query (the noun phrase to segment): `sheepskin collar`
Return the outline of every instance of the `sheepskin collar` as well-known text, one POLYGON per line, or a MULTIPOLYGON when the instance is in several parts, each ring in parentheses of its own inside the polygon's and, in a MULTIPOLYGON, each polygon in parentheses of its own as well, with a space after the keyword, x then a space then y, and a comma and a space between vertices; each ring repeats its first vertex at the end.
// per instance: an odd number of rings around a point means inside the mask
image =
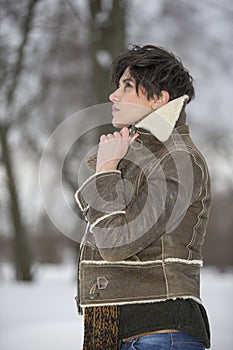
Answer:
POLYGON ((184 95, 171 101, 166 104, 155 111, 151 113, 135 125, 138 128, 142 128, 148 131, 154 135, 159 141, 163 142, 167 140, 171 134, 179 118, 187 100, 188 100, 190 96, 184 95))

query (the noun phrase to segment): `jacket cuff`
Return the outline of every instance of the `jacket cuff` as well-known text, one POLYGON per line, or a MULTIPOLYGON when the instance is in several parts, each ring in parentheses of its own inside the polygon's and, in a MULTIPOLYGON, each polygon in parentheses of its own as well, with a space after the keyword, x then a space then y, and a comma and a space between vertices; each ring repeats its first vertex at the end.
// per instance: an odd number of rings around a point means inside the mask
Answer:
POLYGON ((107 171, 96 173, 87 179, 80 188, 76 191, 75 196, 76 201, 84 215, 91 224, 95 222, 105 215, 113 213, 125 209, 124 188, 124 184, 119 170, 114 170, 112 171, 107 171))

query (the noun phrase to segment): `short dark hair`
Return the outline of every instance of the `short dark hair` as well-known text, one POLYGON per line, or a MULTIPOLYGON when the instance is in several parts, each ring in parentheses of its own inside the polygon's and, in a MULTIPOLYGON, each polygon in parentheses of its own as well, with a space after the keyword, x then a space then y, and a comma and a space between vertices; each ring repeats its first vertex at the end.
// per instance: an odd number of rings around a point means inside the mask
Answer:
POLYGON ((136 81, 136 92, 138 93, 139 86, 143 87, 146 91, 148 99, 152 98, 155 94, 158 98, 161 94, 162 90, 166 90, 170 96, 170 101, 185 94, 189 96, 188 103, 194 98, 195 94, 193 84, 193 79, 186 68, 183 65, 182 61, 171 52, 168 51, 161 47, 150 45, 148 45, 141 47, 137 45, 133 45, 133 47, 121 53, 113 60, 112 67, 112 83, 117 86, 119 85, 119 81, 125 70, 128 66, 131 77, 136 81))

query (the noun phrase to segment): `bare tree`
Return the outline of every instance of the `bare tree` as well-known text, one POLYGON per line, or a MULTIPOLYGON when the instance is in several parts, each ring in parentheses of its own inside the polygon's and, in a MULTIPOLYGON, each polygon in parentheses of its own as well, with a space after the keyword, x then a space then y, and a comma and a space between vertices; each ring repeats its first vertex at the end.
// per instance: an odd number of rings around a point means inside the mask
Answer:
MULTIPOLYGON (((7 119, 5 119, 10 121, 1 122, 0 127, 0 136, 2 156, 2 162, 4 166, 6 174, 11 205, 10 207, 12 219, 12 223, 14 227, 14 258, 16 277, 17 280, 23 280, 30 281, 32 278, 30 267, 30 255, 25 232, 26 228, 23 222, 19 202, 14 172, 12 164, 11 152, 8 140, 8 134, 12 121, 9 114, 7 119)), ((6 92, 6 105, 7 107, 6 112, 10 113, 11 108, 14 102, 14 98, 23 67, 25 51, 32 25, 36 4, 36 0, 30 0, 28 3, 27 11, 22 28, 22 39, 17 52, 17 58, 11 76, 10 83, 6 92)))
MULTIPOLYGON (((20 40, 18 46, 11 46, 6 38, 0 43, 3 47, 0 58, 2 62, 1 81, 0 87, 5 96, 5 112, 0 125, 1 149, 1 164, 5 171, 11 208, 11 223, 14 234, 14 255, 16 274, 17 279, 28 280, 32 279, 30 266, 33 261, 29 250, 28 234, 31 228, 23 214, 20 199, 21 193, 18 185, 23 180, 17 178, 15 172, 16 168, 15 161, 16 144, 12 143, 12 134, 16 133, 21 141, 17 149, 18 153, 26 152, 31 162, 39 161, 43 150, 41 139, 45 139, 63 121, 65 117, 82 107, 99 102, 106 102, 109 91, 109 70, 111 61, 114 54, 123 48, 125 31, 124 22, 124 12, 125 2, 115 0, 107 5, 107 1, 94 1, 86 3, 85 13, 82 12, 83 8, 74 1, 70 0, 62 0, 50 5, 49 11, 47 2, 39 2, 39 7, 34 0, 19 0, 19 3, 12 4, 5 0, 3 5, 5 18, 9 17, 12 24, 12 33, 16 32, 20 40), (36 89, 30 91, 28 83, 36 80, 36 89), (14 58, 9 61, 8 53, 14 58)), ((72 198, 77 185, 72 161, 77 154, 75 149, 70 152, 64 164, 63 177, 72 198)), ((56 150, 51 155, 51 170, 54 163, 59 162, 59 155, 56 150)), ((79 149, 85 148, 86 140, 80 139, 77 145, 79 149)), ((38 218, 36 234, 41 232, 40 218, 38 218)), ((96 136, 95 132, 87 140, 95 142, 96 136)), ((37 258, 38 254, 34 254, 33 260, 37 258)), ((36 244, 31 240, 32 245, 31 249, 36 244)))
POLYGON ((118 0, 114 0, 106 6, 107 2, 102 0, 89 0, 89 5, 91 17, 90 18, 90 42, 89 40, 92 64, 92 73, 91 78, 93 82, 93 86, 95 99, 94 103, 102 103, 107 101, 110 88, 110 81, 109 76, 110 66, 114 55, 118 53, 124 49, 126 37, 125 28, 125 22, 126 2, 118 0))

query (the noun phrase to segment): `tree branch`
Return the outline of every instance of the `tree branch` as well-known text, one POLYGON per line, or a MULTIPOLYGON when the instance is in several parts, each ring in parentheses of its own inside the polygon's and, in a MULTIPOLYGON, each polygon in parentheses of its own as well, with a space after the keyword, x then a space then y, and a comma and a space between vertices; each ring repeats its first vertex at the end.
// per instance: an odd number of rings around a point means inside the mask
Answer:
POLYGON ((73 13, 73 14, 80 24, 84 24, 83 21, 80 16, 78 12, 74 6, 71 0, 65 0, 65 1, 68 5, 73 13))
POLYGON ((18 56, 13 73, 13 77, 12 82, 9 87, 7 93, 6 99, 8 107, 13 101, 18 84, 20 76, 22 71, 25 53, 25 48, 28 42, 29 35, 31 30, 33 18, 34 16, 35 7, 37 0, 30 0, 29 3, 28 10, 23 27, 23 38, 18 50, 18 56))

